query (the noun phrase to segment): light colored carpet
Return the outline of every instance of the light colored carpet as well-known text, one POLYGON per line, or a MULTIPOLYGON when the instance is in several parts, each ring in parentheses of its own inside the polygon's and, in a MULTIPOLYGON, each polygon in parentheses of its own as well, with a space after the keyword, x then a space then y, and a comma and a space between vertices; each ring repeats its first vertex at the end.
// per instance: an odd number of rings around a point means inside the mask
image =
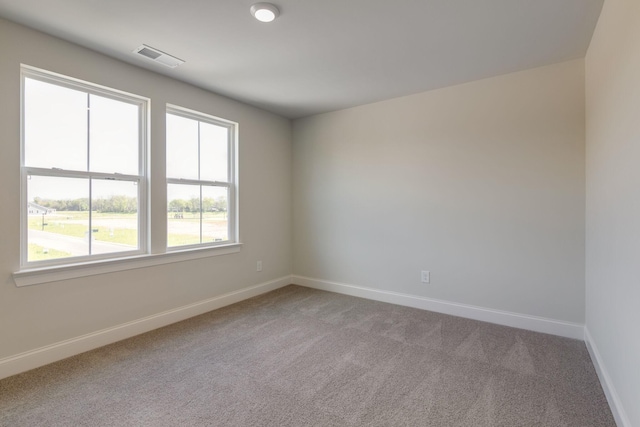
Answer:
POLYGON ((219 310, 0 381, 0 426, 475 426, 616 426, 583 342, 295 286, 290 286, 219 310))

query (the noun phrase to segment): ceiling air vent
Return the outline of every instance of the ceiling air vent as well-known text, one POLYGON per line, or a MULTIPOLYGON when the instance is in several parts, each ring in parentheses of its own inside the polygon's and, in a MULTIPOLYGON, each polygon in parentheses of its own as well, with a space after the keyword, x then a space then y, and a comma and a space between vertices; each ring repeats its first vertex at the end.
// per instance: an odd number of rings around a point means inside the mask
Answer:
POLYGON ((185 61, 170 55, 159 50, 146 45, 142 45, 133 51, 133 52, 143 56, 149 59, 169 67, 174 68, 184 63, 185 61))

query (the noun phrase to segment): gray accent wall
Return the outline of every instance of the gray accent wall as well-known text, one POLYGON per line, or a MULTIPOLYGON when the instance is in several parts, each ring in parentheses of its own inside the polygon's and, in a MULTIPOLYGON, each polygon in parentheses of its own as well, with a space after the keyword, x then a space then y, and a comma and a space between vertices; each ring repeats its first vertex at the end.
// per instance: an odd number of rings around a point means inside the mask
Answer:
POLYGON ((294 230, 294 274, 301 276, 576 323, 584 323, 584 232, 585 174, 584 60, 576 60, 321 115, 294 121, 293 172, 294 230), (431 271, 431 284, 421 284, 420 270, 431 271))

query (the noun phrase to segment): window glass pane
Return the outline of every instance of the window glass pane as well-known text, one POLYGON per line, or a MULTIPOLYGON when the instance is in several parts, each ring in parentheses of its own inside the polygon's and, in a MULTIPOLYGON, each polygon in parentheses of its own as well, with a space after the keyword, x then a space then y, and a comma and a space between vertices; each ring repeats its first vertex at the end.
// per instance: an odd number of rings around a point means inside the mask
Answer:
POLYGON ((90 99, 90 171, 138 175, 139 106, 91 94, 90 99))
POLYGON ((173 178, 198 179, 198 122, 194 120, 185 118, 167 113, 167 121, 166 126, 167 138, 166 143, 167 147, 166 162, 167 166, 166 170, 167 176, 173 178))
POLYGON ((228 129, 224 127, 215 125, 209 123, 201 122, 200 127, 200 162, 201 180, 228 182, 228 129))
POLYGON ((89 179, 30 176, 27 182, 28 200, 27 204, 28 224, 28 261, 34 261, 67 257, 89 255, 89 179))
POLYGON ((135 182, 125 181, 99 180, 93 179, 92 184, 92 220, 91 224, 93 240, 92 245, 92 254, 98 254, 134 250, 138 249, 138 187, 135 182))
POLYGON ((196 244, 201 243, 200 234, 200 186, 194 185, 168 184, 167 194, 168 208, 168 230, 167 243, 169 247, 196 244))
POLYGON ((24 114, 25 165, 34 167, 55 168, 87 171, 87 94, 82 92, 25 77, 24 114))
POLYGON ((214 242, 227 241, 229 235, 228 222, 228 189, 225 187, 220 187, 202 186, 202 193, 203 221, 203 243, 214 242))

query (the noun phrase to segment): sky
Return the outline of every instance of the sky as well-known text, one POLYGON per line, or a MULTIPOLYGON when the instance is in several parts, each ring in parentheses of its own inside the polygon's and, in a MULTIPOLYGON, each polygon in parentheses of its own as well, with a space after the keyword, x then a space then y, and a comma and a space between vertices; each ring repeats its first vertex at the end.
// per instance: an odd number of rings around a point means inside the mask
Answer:
MULTIPOLYGON (((24 105, 25 111, 24 131, 25 145, 25 165, 30 167, 138 175, 140 167, 139 156, 139 109, 138 105, 56 85, 27 77, 25 81, 24 105)), ((210 181, 228 181, 228 128, 169 114, 167 118, 167 176, 172 178, 199 179, 210 181)), ((31 176, 28 181, 28 200, 33 201, 34 197, 63 200, 89 197, 89 180, 84 178, 67 178, 46 176, 31 176)), ((92 197, 97 198, 121 195, 137 197, 138 189, 135 183, 128 181, 94 180, 91 185, 92 197)), ((168 192, 169 199, 199 197, 199 186, 172 184, 168 192)), ((217 197, 227 193, 225 188, 203 187, 203 197, 217 197)))

